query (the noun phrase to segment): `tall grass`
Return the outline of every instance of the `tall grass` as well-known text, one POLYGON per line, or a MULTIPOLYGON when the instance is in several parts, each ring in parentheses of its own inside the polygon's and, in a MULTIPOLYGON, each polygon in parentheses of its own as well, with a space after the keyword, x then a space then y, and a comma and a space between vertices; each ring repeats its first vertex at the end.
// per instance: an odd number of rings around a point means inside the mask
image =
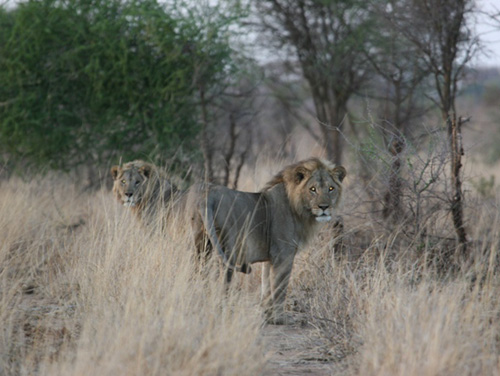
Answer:
POLYGON ((78 195, 74 186, 66 181, 46 179, 42 181, 43 190, 34 182, 9 181, 1 186, 4 193, 0 199, 2 226, 0 317, 3 329, 0 335, 0 374, 90 375, 164 374, 209 375, 215 374, 256 375, 262 369, 265 359, 258 337, 261 321, 255 295, 243 295, 236 289, 228 294, 224 293, 220 282, 215 276, 203 277, 193 268, 192 256, 185 236, 162 229, 146 228, 140 225, 104 191, 94 194, 78 195))
MULTIPOLYGON (((266 331, 258 299, 258 268, 249 276, 239 276, 229 293, 225 293, 217 266, 202 274, 194 265, 192 246, 182 225, 175 230, 139 225, 130 212, 118 205, 107 190, 83 193, 67 178, 50 176, 26 181, 11 179, 0 184, 0 375, 257 375, 266 372, 267 348, 261 332, 266 331)), ((402 226, 387 228, 359 213, 359 188, 353 179, 347 182, 344 210, 345 231, 341 248, 328 229, 306 250, 297 257, 287 298, 287 308, 313 329, 313 341, 334 375, 500 375, 500 315, 498 263, 500 243, 500 216, 498 199, 479 200, 468 208, 471 259, 451 271, 440 269, 433 258, 436 249, 449 249, 449 239, 407 234, 402 226)), ((446 226, 447 221, 428 219, 435 226, 446 226)), ((291 338, 283 338, 289 348, 295 346, 291 338)))
POLYGON ((373 232, 372 224, 362 230, 351 223, 346 223, 343 254, 332 254, 332 245, 319 241, 312 250, 299 257, 300 272, 294 275, 294 296, 308 307, 311 321, 316 328, 316 335, 324 340, 324 352, 335 364, 333 368, 338 374, 353 375, 500 375, 500 310, 498 265, 500 245, 500 214, 498 203, 489 202, 473 209, 477 216, 471 239, 470 259, 455 268, 445 271, 433 262, 433 252, 440 247, 449 247, 446 239, 440 244, 433 244, 432 249, 418 250, 410 244, 405 248, 403 242, 393 240, 402 236, 398 227, 386 235, 380 230, 372 233, 372 239, 359 257, 348 253, 366 239, 360 239, 359 232, 373 232))

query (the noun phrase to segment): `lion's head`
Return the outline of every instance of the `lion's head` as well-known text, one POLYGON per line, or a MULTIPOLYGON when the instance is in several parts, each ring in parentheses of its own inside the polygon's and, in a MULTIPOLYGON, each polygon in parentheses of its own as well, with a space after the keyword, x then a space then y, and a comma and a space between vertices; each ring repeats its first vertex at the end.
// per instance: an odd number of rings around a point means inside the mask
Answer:
POLYGON ((146 191, 148 187, 148 182, 155 170, 154 165, 140 160, 136 160, 127 163, 122 166, 113 166, 111 169, 111 174, 114 180, 113 189, 113 193, 120 203, 128 207, 135 207, 141 205, 145 196, 146 191))
POLYGON ((346 175, 346 169, 342 166, 337 166, 327 161, 316 158, 311 158, 287 167, 275 176, 266 186, 263 190, 268 190, 280 183, 284 184, 290 204, 294 212, 300 217, 313 220, 317 222, 327 222, 331 220, 342 196, 342 181, 346 175))

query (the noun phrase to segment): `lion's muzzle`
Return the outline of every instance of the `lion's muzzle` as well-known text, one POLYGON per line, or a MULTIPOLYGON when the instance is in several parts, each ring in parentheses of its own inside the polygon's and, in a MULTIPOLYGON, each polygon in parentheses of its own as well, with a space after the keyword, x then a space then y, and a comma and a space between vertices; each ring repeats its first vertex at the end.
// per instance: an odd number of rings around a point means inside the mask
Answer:
POLYGON ((134 196, 133 193, 127 193, 129 192, 125 193, 125 197, 123 197, 123 205, 126 207, 135 207, 136 205, 136 201, 134 196))
POLYGON ((331 221, 332 217, 330 213, 330 205, 320 204, 319 204, 317 208, 312 209, 312 212, 315 217, 316 222, 322 222, 320 223, 331 221))

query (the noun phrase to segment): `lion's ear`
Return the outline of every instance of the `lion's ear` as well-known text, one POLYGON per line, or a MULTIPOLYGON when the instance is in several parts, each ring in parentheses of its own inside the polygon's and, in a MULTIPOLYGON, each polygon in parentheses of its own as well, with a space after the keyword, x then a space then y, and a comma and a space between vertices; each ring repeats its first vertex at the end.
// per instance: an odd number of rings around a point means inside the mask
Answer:
POLYGON ((295 184, 298 184, 306 178, 310 176, 310 171, 304 167, 302 166, 300 166, 296 168, 294 172, 294 180, 295 184))
POLYGON ((332 175, 337 178, 340 182, 342 182, 346 175, 346 169, 342 166, 336 166, 332 171, 332 175))
POLYGON ((144 164, 141 168, 140 166, 139 172, 143 174, 146 178, 149 178, 151 175, 153 169, 152 165, 148 164, 144 164))
POLYGON ((112 178, 114 179, 112 180, 116 180, 118 176, 120 167, 115 165, 116 166, 112 166, 111 170, 110 170, 112 178))

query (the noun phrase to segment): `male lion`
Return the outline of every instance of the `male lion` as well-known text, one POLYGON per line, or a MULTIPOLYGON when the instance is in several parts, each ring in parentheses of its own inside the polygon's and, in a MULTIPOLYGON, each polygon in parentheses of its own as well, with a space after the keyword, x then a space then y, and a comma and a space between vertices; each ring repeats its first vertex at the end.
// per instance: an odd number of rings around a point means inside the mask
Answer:
POLYGON ((151 222, 157 213, 159 208, 164 208, 171 203, 173 197, 178 191, 177 187, 169 181, 164 171, 152 164, 139 160, 135 160, 120 166, 113 166, 110 171, 114 181, 113 188, 113 193, 120 203, 129 208, 142 220, 147 222, 151 222))
MULTIPOLYGON (((206 232, 210 245, 222 258, 227 268, 226 283, 230 283, 234 269, 248 274, 251 270, 250 263, 265 262, 262 275, 262 297, 268 321, 277 324, 285 324, 284 306, 287 288, 292 269, 294 258, 299 248, 303 247, 317 232, 321 224, 330 221, 334 215, 342 194, 342 181, 346 174, 345 168, 316 158, 311 158, 286 167, 266 184, 263 190, 257 193, 250 193, 233 190, 220 186, 211 185, 198 187, 198 192, 205 191, 205 198, 198 201, 198 212, 192 217, 195 237, 202 231, 206 232)), ((197 241, 198 252, 202 254, 202 242, 197 241)))

